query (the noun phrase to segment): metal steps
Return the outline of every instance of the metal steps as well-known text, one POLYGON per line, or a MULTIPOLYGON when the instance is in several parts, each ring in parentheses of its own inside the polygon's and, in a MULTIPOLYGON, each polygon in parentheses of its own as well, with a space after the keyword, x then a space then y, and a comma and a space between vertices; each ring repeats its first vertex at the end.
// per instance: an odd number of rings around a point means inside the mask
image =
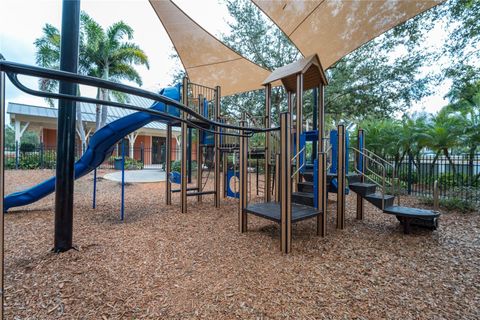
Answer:
POLYGON ((439 213, 435 211, 415 208, 398 206, 394 205, 395 196, 386 194, 384 195, 376 193, 377 186, 372 183, 353 182, 348 185, 350 189, 380 209, 385 213, 395 215, 404 228, 404 233, 408 234, 411 230, 411 225, 414 225, 428 228, 434 230, 438 227, 438 221, 439 213), (384 205, 382 208, 382 201, 384 205))
POLYGON ((303 192, 293 192, 291 196, 292 203, 295 203, 312 207, 314 206, 314 199, 313 190, 311 193, 303 192))

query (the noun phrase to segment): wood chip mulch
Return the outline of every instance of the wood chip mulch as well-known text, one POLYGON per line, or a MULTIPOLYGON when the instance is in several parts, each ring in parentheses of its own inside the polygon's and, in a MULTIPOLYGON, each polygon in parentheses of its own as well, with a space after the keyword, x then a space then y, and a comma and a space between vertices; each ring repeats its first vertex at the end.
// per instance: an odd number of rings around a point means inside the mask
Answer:
MULTIPOLYGON (((212 195, 205 196, 202 203, 190 197, 188 214, 180 214, 179 194, 174 194, 172 207, 164 205, 164 183, 126 185, 126 221, 119 222, 120 200, 120 184, 105 180, 98 181, 97 209, 92 209, 93 174, 89 174, 75 184, 74 243, 77 249, 60 254, 53 253, 53 195, 27 207, 14 209, 5 218, 5 310, 7 319, 177 319, 195 318, 216 319, 275 319, 279 318, 302 319, 480 319, 480 214, 442 213, 439 229, 433 232, 414 228, 412 234, 404 235, 397 220, 367 204, 363 222, 355 219, 355 196, 347 196, 346 229, 335 230, 335 195, 330 195, 328 236, 324 238, 315 236, 315 220, 303 221, 293 226, 293 253, 282 255, 279 248, 279 227, 274 223, 249 215, 249 231, 243 235, 238 231, 237 200, 222 198, 221 208, 214 209, 212 195)), ((33 171, 6 171, 6 192, 22 190, 52 175, 52 170, 33 171)), ((403 198, 403 205, 420 206, 414 198, 403 198)))

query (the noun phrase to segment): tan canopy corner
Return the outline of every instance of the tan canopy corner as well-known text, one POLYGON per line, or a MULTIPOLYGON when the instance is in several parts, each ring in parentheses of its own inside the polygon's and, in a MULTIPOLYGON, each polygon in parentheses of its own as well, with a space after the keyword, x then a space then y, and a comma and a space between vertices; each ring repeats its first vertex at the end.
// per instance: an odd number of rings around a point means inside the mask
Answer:
POLYGON ((192 82, 211 87, 220 86, 224 96, 263 88, 260 83, 269 75, 270 71, 259 66, 242 56, 228 47, 201 27, 171 1, 161 0, 149 0, 152 6, 168 34, 183 64, 188 76, 192 82))
POLYGON ((324 68, 328 68, 343 57, 357 48, 392 28, 446 0, 351 0, 347 1, 333 0, 310 0, 306 1, 294 0, 252 0, 291 40, 304 56, 318 54, 324 68))

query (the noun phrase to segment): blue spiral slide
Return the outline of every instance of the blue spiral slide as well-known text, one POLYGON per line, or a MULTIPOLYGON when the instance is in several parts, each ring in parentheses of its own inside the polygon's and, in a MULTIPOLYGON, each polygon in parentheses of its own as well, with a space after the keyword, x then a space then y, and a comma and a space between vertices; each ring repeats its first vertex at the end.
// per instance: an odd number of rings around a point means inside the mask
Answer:
MULTIPOLYGON (((168 122, 168 119, 158 115, 154 115, 143 112, 136 112, 112 122, 103 127, 94 134, 91 138, 87 149, 81 158, 75 164, 75 180, 87 174, 103 163, 112 153, 115 147, 116 143, 130 133, 135 131, 153 121, 159 121, 168 122)), ((14 207, 27 205, 35 202, 54 192, 55 190, 55 177, 53 177, 35 186, 25 190, 7 195, 4 199, 4 204, 5 212, 14 207)), ((171 115, 179 116, 180 112, 178 108, 171 106, 167 107, 164 103, 156 102, 149 108, 157 111, 166 112, 171 115)), ((173 100, 180 101, 180 86, 163 88, 159 93, 173 100)))

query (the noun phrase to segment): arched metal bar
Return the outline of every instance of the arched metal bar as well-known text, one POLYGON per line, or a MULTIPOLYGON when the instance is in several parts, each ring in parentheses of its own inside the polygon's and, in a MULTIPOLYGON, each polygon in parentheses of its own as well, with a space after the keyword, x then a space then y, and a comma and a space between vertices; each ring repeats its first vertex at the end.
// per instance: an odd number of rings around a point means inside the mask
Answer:
MULTIPOLYGON (((11 80, 11 74, 18 74, 54 80, 64 81, 111 90, 119 91, 125 93, 164 103, 168 105, 173 106, 188 114, 213 126, 238 130, 246 130, 239 126, 227 124, 211 120, 199 114, 187 107, 183 104, 159 94, 126 85, 88 76, 80 75, 63 71, 43 68, 6 61, 0 61, 0 71, 6 72, 11 80)), ((247 128, 247 131, 256 133, 263 132, 278 131, 280 127, 272 128, 247 128)), ((48 97, 55 98, 66 98, 78 101, 82 100, 75 100, 79 98, 85 99, 85 97, 71 96, 66 97, 62 95, 53 93, 48 93, 48 97)), ((91 99, 89 103, 97 103, 105 105, 110 105, 111 101, 106 101, 90 98, 87 99, 91 99)), ((127 108, 126 105, 120 104, 116 107, 127 108)), ((139 108, 143 110, 136 110, 145 112, 146 108, 139 108)), ((34 91, 36 90, 28 89, 34 91)))
MULTIPOLYGON (((187 119, 183 119, 180 117, 174 116, 168 113, 155 110, 117 102, 101 100, 94 98, 67 95, 65 94, 45 92, 31 89, 22 84, 18 79, 17 75, 8 71, 7 75, 12 84, 20 90, 31 95, 45 98, 60 99, 64 99, 93 104, 99 104, 126 109, 134 111, 143 112, 173 120, 186 123, 191 127, 215 134, 221 134, 214 130, 208 129, 194 123, 187 119)), ((237 134, 226 132, 222 132, 221 135, 226 135, 240 137, 243 135, 237 134)), ((251 137, 255 132, 251 131, 242 136, 251 137)))

